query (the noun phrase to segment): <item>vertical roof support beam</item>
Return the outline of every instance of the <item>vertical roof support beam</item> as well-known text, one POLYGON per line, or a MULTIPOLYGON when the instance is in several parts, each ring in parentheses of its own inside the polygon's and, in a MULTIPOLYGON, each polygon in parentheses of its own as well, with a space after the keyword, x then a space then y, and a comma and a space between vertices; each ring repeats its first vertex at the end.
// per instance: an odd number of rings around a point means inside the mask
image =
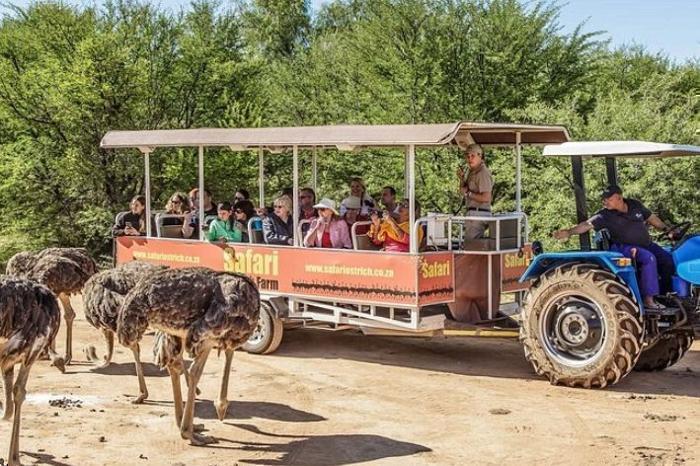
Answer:
POLYGON ((292 211, 294 230, 293 228, 294 236, 294 245, 298 246, 302 244, 302 238, 298 238, 297 231, 298 231, 300 207, 298 202, 299 198, 299 155, 298 146, 294 144, 293 149, 293 200, 292 198, 293 206, 293 213, 292 211))
POLYGON ((146 225, 146 236, 151 238, 152 234, 151 209, 151 199, 150 176, 150 154, 152 150, 151 148, 140 148, 140 149, 144 155, 144 172, 145 174, 144 187, 146 203, 145 207, 146 225))
POLYGON ((264 151, 261 145, 258 149, 258 176, 259 198, 259 207, 264 207, 265 205, 264 175, 264 151))
POLYGON ((204 147, 200 145, 198 148, 198 215, 198 225, 200 241, 205 241, 204 234, 204 196, 205 192, 204 181, 204 147))
POLYGON ((608 185, 618 185, 616 158, 614 157, 606 157, 606 163, 607 181, 608 185))
POLYGON ((517 131, 516 134, 516 142, 515 146, 516 158, 516 197, 515 201, 516 205, 516 212, 520 213, 522 210, 521 192, 522 188, 522 165, 521 142, 521 132, 517 131))
MULTIPOLYGON (((583 171, 583 160, 581 156, 573 156, 571 159, 574 188, 574 192, 576 204, 576 209, 577 223, 580 223, 588 219, 586 200, 586 195, 583 171)), ((581 249, 588 252, 591 248, 590 237, 588 232, 583 234, 579 235, 581 249)))
POLYGON ((418 238, 414 231, 414 227, 416 219, 415 204, 415 145, 409 145, 406 149, 406 155, 405 159, 408 170, 407 196, 409 200, 409 220, 410 242, 410 253, 418 253, 418 238))
POLYGON ((312 157, 312 177, 311 184, 315 194, 317 191, 317 148, 315 147, 313 148, 312 157))

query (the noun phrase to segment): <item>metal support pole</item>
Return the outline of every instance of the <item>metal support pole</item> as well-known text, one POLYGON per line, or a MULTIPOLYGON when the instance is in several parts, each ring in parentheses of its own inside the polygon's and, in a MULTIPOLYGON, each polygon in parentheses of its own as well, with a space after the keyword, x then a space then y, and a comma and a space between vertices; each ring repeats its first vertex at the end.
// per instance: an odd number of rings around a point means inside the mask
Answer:
POLYGON ((616 163, 616 159, 613 157, 606 157, 606 163, 607 181, 608 185, 618 185, 617 170, 616 163))
POLYGON ((204 147, 199 145, 198 150, 198 186, 199 192, 198 199, 199 207, 198 205, 199 226, 198 224, 199 232, 199 237, 200 241, 205 241, 204 234, 204 195, 205 191, 204 184, 204 147))
POLYGON ((521 198, 522 180, 522 168, 521 145, 521 133, 516 131, 516 144, 515 148, 516 154, 516 212, 520 213, 522 210, 521 198))
POLYGON ((408 166, 408 178, 407 197, 409 200, 409 225, 411 234, 410 243, 410 253, 416 253, 418 250, 418 237, 414 231, 414 227, 416 218, 415 205, 415 145, 408 145, 405 159, 408 166))
POLYGON ((313 148, 312 157, 312 177, 311 184, 315 194, 317 191, 317 148, 315 147, 313 148))
POLYGON ((262 147, 259 147, 258 154, 258 170, 259 202, 259 207, 264 207, 265 205, 264 177, 264 152, 262 147))
MULTIPOLYGON (((574 192, 576 203, 576 209, 577 223, 583 222, 588 218, 586 202, 585 186, 583 172, 583 160, 581 156, 574 156, 571 158, 572 166, 572 171, 574 187, 574 192)), ((584 233, 579 236, 581 249, 587 251, 591 249, 590 237, 588 233, 584 233)))
POLYGON ((151 238, 152 234, 151 209, 151 199, 150 176, 150 151, 146 151, 144 154, 145 178, 145 193, 146 203, 145 207, 146 227, 146 236, 151 238))
POLYGON ((298 146, 294 145, 293 149, 293 217, 294 245, 301 245, 302 239, 297 237, 299 221, 300 206, 298 201, 299 197, 299 159, 298 146))

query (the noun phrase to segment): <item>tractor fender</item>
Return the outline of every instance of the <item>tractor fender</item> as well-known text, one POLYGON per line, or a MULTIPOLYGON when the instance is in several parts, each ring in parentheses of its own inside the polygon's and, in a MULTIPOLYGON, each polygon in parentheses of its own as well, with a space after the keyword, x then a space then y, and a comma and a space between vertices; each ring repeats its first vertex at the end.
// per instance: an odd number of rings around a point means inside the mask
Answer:
MULTIPOLYGON (((571 251, 567 252, 552 252, 542 253, 534 257, 525 271, 519 280, 521 283, 536 279, 548 271, 568 263, 592 263, 597 265, 602 268, 607 270, 619 277, 631 290, 637 304, 642 302, 641 296, 634 266, 630 265, 618 265, 617 259, 625 257, 620 253, 609 251, 571 251)), ((642 314, 643 312, 642 305, 640 307, 642 314)))

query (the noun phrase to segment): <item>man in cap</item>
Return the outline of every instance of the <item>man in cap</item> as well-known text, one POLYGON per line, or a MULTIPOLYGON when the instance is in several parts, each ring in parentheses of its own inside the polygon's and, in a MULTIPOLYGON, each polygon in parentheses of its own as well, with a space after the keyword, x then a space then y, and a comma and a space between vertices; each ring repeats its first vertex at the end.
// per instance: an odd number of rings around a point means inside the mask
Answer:
POLYGON ((671 255, 657 244, 652 241, 647 228, 647 224, 665 232, 669 230, 666 224, 639 201, 631 198, 623 198, 621 187, 610 185, 602 193, 603 208, 587 220, 571 228, 555 231, 553 235, 556 240, 567 240, 571 235, 585 233, 593 229, 597 231, 606 228, 610 234, 611 242, 610 249, 630 258, 635 258, 640 270, 640 290, 644 300, 645 307, 652 309, 659 309, 664 307, 654 300, 654 296, 671 291, 671 279, 674 272, 674 264, 671 255))
MULTIPOLYGON (((466 148, 465 157, 469 170, 465 177, 465 171, 460 167, 457 172, 460 184, 460 190, 466 200, 468 216, 476 216, 491 217, 491 211, 493 180, 490 172, 484 161, 483 149, 477 144, 471 144, 466 148)), ((467 221, 465 225, 465 240, 476 239, 482 237, 488 225, 486 222, 478 221, 467 221)))

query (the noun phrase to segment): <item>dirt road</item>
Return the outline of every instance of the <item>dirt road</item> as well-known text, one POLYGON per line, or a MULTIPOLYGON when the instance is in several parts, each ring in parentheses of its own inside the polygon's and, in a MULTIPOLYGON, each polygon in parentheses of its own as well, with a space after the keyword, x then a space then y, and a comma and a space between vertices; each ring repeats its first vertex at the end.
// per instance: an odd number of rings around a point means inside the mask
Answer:
MULTIPOLYGON (((102 338, 79 315, 75 339, 77 359, 64 376, 41 360, 30 375, 28 402, 24 406, 21 444, 23 464, 74 465, 341 465, 367 463, 388 465, 451 464, 700 464, 700 347, 698 343, 679 365, 662 373, 633 374, 611 389, 591 391, 554 387, 533 375, 516 341, 473 339, 428 341, 303 330, 289 331, 276 355, 260 356, 236 353, 229 396, 232 401, 226 421, 218 422, 211 400, 217 395, 222 359, 210 357, 202 381, 196 416, 220 442, 210 447, 191 447, 180 439, 174 424, 169 377, 148 363, 146 369, 150 398, 143 406, 129 404, 138 390, 130 353, 119 347, 112 367, 97 371, 85 362, 81 347, 93 343, 103 354, 102 338), (51 407, 49 400, 68 399, 51 407)), ((0 422, 0 457, 6 457, 11 424, 0 422)), ((144 361, 151 361, 149 336, 142 351, 144 361)), ((63 332, 57 340, 62 351, 63 332)))

